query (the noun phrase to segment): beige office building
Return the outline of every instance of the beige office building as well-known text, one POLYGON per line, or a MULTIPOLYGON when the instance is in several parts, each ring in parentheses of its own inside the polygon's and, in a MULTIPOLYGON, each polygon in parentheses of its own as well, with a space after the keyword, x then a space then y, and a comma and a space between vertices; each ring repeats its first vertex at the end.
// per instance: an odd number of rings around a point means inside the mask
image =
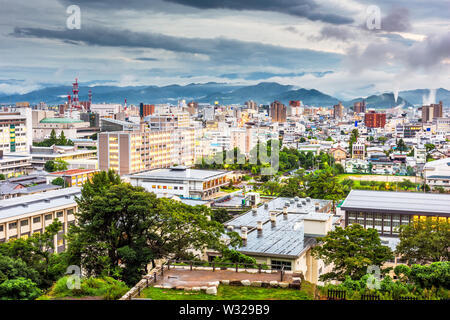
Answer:
POLYGON ((64 237, 70 225, 76 222, 74 213, 77 211, 77 204, 75 200, 75 196, 81 196, 81 188, 77 187, 61 189, 20 197, 20 201, 15 198, 0 200, 0 242, 5 242, 12 239, 22 238, 26 238, 35 233, 41 233, 56 219, 63 223, 63 229, 55 236, 54 243, 56 252, 61 252, 66 249, 66 245, 64 237))

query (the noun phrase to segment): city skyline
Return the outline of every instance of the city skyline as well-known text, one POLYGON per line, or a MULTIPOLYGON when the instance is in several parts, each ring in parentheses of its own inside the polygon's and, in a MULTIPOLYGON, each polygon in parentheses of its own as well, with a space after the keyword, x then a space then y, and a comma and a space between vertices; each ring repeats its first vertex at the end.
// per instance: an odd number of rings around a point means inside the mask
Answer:
POLYGON ((432 1, 424 4, 419 1, 378 1, 372 4, 368 1, 300 0, 256 1, 238 2, 164 0, 122 2, 47 0, 40 0, 31 4, 24 1, 3 4, 0 36, 2 40, 0 94, 24 93, 47 86, 64 84, 78 77, 91 84, 134 85, 158 85, 215 82, 254 84, 264 81, 292 85, 298 88, 315 88, 325 93, 345 99, 387 91, 391 92, 421 88, 450 88, 450 78, 446 75, 450 69, 450 35, 447 15, 449 5, 443 1, 432 1), (69 15, 65 10, 71 5, 79 5, 81 13, 80 29, 68 29, 66 23, 69 15), (381 17, 380 29, 369 30, 366 25, 369 5, 379 6, 381 17))

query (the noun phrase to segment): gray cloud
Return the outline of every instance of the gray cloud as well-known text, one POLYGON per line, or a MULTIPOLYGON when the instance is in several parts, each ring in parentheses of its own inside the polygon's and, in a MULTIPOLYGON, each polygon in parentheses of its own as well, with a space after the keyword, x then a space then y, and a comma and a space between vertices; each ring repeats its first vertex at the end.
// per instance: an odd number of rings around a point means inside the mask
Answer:
POLYGON ((403 32, 411 30, 411 25, 409 17, 409 10, 406 8, 394 8, 390 13, 381 20, 381 27, 382 31, 393 32, 403 32))
MULTIPOLYGON (((348 24, 353 22, 352 18, 332 13, 324 13, 322 8, 313 0, 131 0, 127 1, 117 0, 71 0, 70 4, 76 4, 93 7, 111 9, 120 9, 135 10, 139 9, 158 10, 164 10, 164 4, 170 3, 202 10, 211 9, 225 9, 243 11, 243 10, 256 11, 276 12, 298 17, 305 18, 314 21, 321 21, 334 24, 348 24)), ((65 4, 68 4, 70 0, 59 0, 65 4)))
POLYGON ((135 32, 128 30, 118 30, 100 27, 90 27, 85 26, 80 30, 52 30, 40 28, 20 28, 16 27, 11 35, 15 37, 28 38, 52 39, 75 44, 82 44, 94 46, 103 46, 129 48, 142 48, 161 49, 183 54, 189 54, 193 57, 203 56, 202 63, 233 65, 234 64, 268 65, 291 68, 297 66, 314 68, 336 66, 342 57, 337 54, 311 50, 289 48, 255 42, 240 41, 221 37, 212 39, 175 37, 156 33, 144 32, 135 32))
POLYGON ((431 72, 442 66, 443 59, 450 59, 450 32, 438 35, 430 35, 423 41, 411 44, 397 41, 383 42, 375 42, 370 44, 363 50, 355 46, 348 50, 345 61, 348 67, 353 71, 360 71, 363 69, 371 69, 379 67, 388 68, 398 68, 402 67, 406 70, 411 71, 416 71, 423 69, 431 72))
POLYGON ((344 27, 334 26, 325 26, 321 29, 320 34, 320 36, 315 38, 315 39, 320 40, 334 38, 339 40, 346 41, 350 39, 355 39, 356 35, 353 31, 349 29, 344 27))

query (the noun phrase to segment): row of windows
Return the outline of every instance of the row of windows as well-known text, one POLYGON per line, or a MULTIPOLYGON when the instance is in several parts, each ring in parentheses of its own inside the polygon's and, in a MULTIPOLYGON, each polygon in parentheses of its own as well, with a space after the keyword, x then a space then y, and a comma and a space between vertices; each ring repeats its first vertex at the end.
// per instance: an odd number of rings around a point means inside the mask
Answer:
POLYGON ((178 190, 182 190, 185 188, 182 186, 173 186, 175 187, 169 186, 153 185, 152 184, 152 189, 166 189, 173 190, 171 189, 178 190))
MULTIPOLYGON (((361 212, 348 212, 347 219, 347 224, 349 225, 354 223, 358 223, 366 228, 374 228, 380 233, 384 235, 398 235, 399 231, 399 226, 408 224, 412 221, 422 220, 426 220, 427 216, 415 215, 386 214, 379 213, 361 212)), ((432 219, 444 220, 448 218, 444 217, 432 217, 432 219)))
MULTIPOLYGON (((17 227, 17 222, 12 222, 8 224, 9 229, 16 229, 17 227)), ((53 214, 47 214, 43 217, 45 221, 52 220, 53 218, 53 214)), ((27 226, 28 226, 29 222, 28 220, 24 220, 20 221, 20 227, 27 226)), ((56 213, 56 218, 60 218, 63 217, 64 213, 63 211, 59 211, 57 212, 56 213)), ((33 223, 40 223, 41 221, 41 217, 33 217, 33 223)), ((74 210, 72 209, 68 209, 67 211, 67 215, 73 214, 74 210)), ((3 232, 4 228, 2 224, 0 227, 0 232, 3 232)))

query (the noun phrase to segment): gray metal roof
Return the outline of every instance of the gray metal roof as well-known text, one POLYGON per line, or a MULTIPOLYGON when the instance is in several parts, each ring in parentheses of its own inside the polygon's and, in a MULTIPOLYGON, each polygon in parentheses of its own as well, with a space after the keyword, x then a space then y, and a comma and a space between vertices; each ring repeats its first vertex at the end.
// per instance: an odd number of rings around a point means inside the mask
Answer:
POLYGON ((56 208, 61 206, 74 205, 76 204, 75 200, 75 196, 80 196, 81 192, 81 188, 77 187, 72 187, 70 188, 60 189, 36 194, 23 196, 15 198, 0 200, 0 220, 17 216, 24 215, 43 210, 51 210, 51 208, 56 208))
POLYGON ((288 213, 305 215, 312 213, 317 217, 322 215, 319 213, 315 213, 315 204, 319 202, 319 207, 321 208, 330 202, 329 200, 313 199, 309 202, 304 198, 298 198, 298 202, 293 199, 295 198, 290 198, 280 197, 267 202, 267 209, 266 205, 262 205, 255 209, 256 213, 251 210, 225 223, 226 227, 230 225, 239 228, 243 226, 250 228, 257 227, 257 221, 266 221, 270 219, 270 212, 275 211, 282 212, 285 205, 289 205, 287 209, 288 213), (301 209, 297 204, 302 204, 301 209))
POLYGON ((342 204, 341 209, 346 210, 364 210, 376 212, 392 212, 411 214, 419 213, 428 214, 435 214, 439 215, 450 216, 450 195, 444 194, 438 194, 414 192, 400 192, 378 191, 356 190, 352 190, 342 204))
POLYGON ((311 238, 305 238, 303 224, 303 218, 297 215, 289 214, 285 218, 282 214, 277 217, 276 225, 274 227, 270 221, 263 224, 262 236, 258 236, 257 229, 247 234, 247 244, 239 249, 239 251, 249 253, 263 255, 272 255, 290 257, 298 257, 307 247, 313 243, 311 238))
POLYGON ((312 199, 298 198, 282 198, 274 199, 259 207, 249 211, 225 223, 225 227, 232 226, 234 231, 241 234, 241 227, 248 227, 247 244, 237 250, 241 252, 252 255, 271 256, 290 258, 298 257, 305 250, 315 243, 314 237, 305 236, 303 219, 316 220, 328 220, 331 214, 316 212, 315 207, 317 202, 320 209, 330 202, 329 200, 312 199), (258 235, 257 226, 257 221, 263 221, 263 226, 262 235, 258 235), (276 222, 274 226, 270 220, 270 212, 276 212, 276 222), (287 215, 282 214, 284 206, 287 206, 287 215), (301 203, 301 207, 297 206, 301 203))

